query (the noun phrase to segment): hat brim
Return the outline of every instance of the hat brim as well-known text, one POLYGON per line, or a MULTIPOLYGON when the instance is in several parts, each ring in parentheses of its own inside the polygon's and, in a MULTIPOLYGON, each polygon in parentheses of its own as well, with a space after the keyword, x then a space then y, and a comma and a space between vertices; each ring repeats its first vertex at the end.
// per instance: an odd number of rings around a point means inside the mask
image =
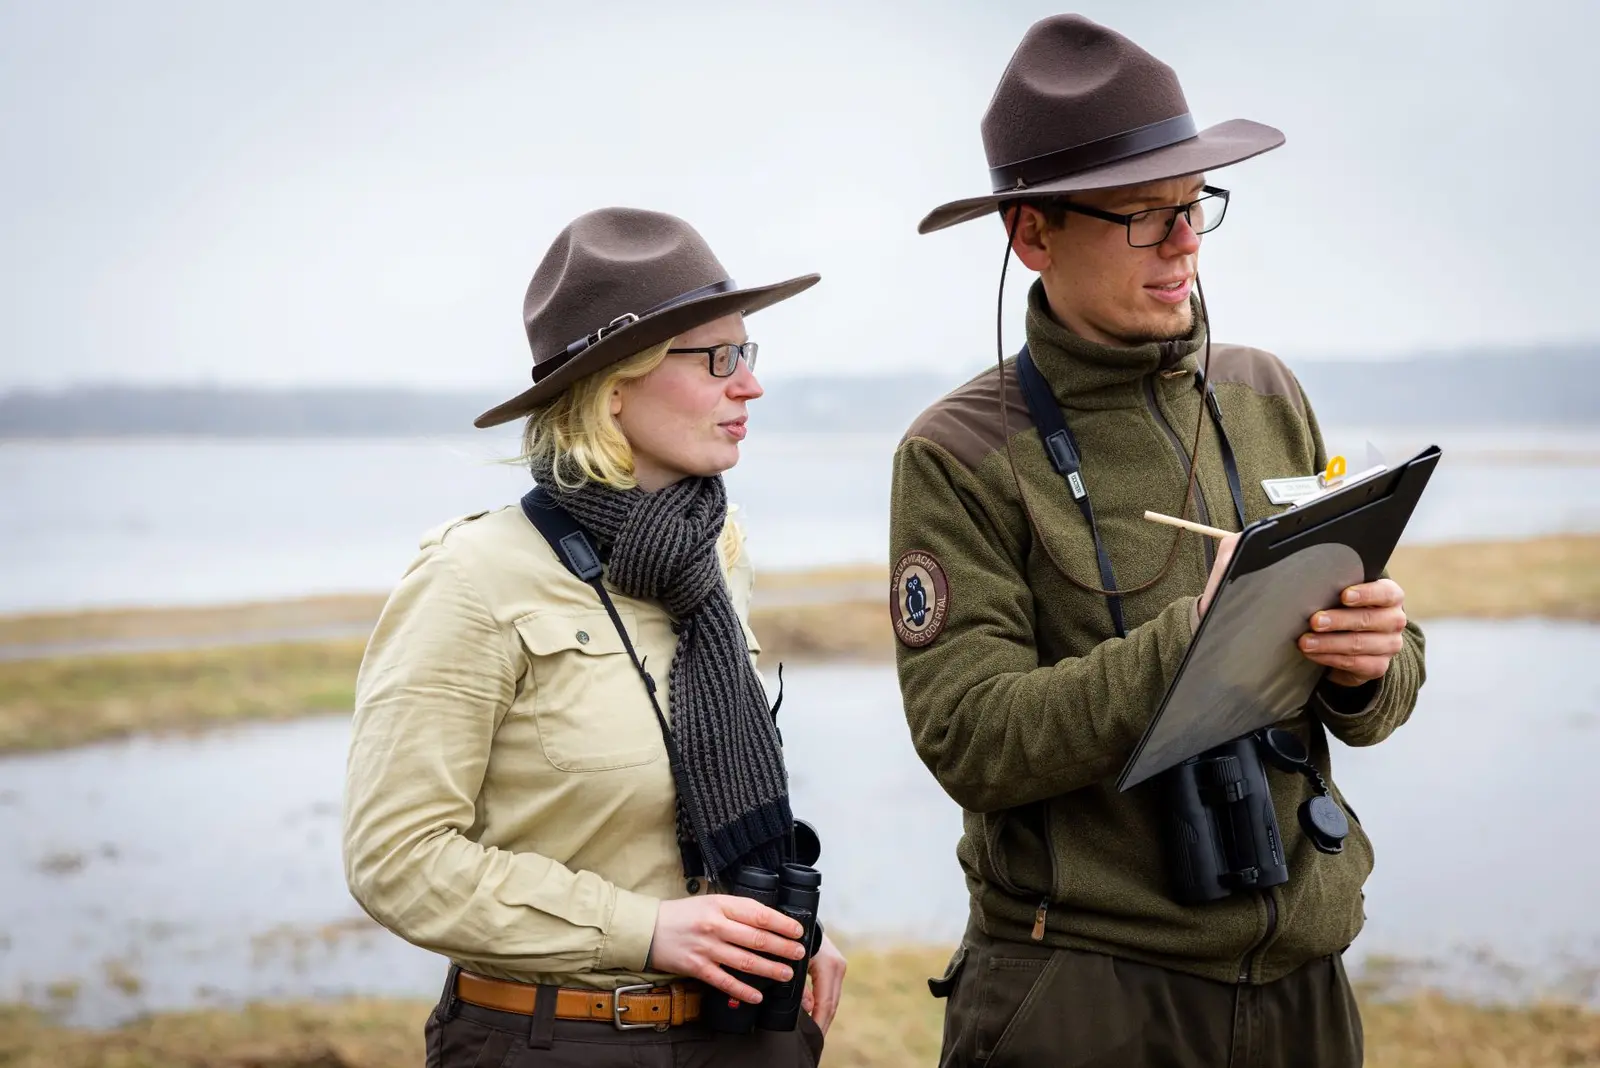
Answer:
POLYGON ((799 294, 820 281, 820 275, 813 273, 770 285, 718 294, 682 304, 640 319, 608 335, 528 390, 480 415, 473 424, 480 429, 496 426, 525 415, 560 393, 577 380, 696 327, 730 314, 748 315, 799 294))
POLYGON ((1246 160, 1282 145, 1286 136, 1275 128, 1244 119, 1235 119, 1209 127, 1193 137, 1169 146, 1022 189, 953 201, 934 209, 919 223, 918 233, 926 234, 994 213, 996 206, 1005 201, 1048 195, 1060 195, 1139 184, 1208 171, 1246 160))

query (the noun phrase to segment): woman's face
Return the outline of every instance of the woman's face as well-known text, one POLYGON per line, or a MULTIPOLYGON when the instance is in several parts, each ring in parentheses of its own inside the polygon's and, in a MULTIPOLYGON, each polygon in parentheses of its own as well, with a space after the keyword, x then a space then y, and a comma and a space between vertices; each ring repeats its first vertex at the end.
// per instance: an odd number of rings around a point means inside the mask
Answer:
MULTIPOLYGON (((764 393, 750 368, 740 359, 729 377, 714 377, 710 372, 710 357, 703 353, 669 353, 658 367, 645 376, 620 384, 611 396, 611 410, 633 451, 636 477, 644 490, 653 492, 688 476, 715 476, 733 467, 739 460, 739 446, 746 433, 746 404, 764 393)), ((744 343, 748 338, 741 315, 733 313, 673 338, 672 349, 697 348, 744 343)))

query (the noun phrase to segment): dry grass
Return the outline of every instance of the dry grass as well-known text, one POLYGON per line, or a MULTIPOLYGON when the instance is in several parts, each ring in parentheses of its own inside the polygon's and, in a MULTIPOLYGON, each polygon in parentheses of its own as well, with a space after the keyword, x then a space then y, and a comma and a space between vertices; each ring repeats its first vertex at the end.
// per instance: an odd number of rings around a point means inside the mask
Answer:
MULTIPOLYGON (((245 644, 261 640, 258 636, 372 627, 386 601, 384 594, 352 594, 224 605, 105 609, 0 616, 0 647, 44 647, 61 645, 136 642, 157 645, 245 644)), ((756 600, 758 613, 764 602, 791 604, 795 599, 836 592, 845 599, 856 596, 864 586, 887 590, 888 570, 880 565, 851 565, 798 571, 762 572, 758 577, 756 600)))
MULTIPOLYGON (((313 712, 348 710, 364 643, 360 638, 263 644, 218 644, 171 651, 0 661, 0 751, 55 748, 146 731, 193 728, 249 719, 285 719, 313 712)), ((1573 535, 1510 543, 1459 544, 1405 548, 1396 553, 1390 571, 1407 588, 1407 609, 1417 619, 1542 617, 1600 621, 1600 535, 1573 535)), ((841 660, 888 660, 894 649, 884 598, 862 599, 864 591, 887 586, 883 567, 863 566, 761 576, 751 623, 763 642, 763 663, 841 660)), ((132 639, 217 640, 297 627, 316 628, 372 621, 382 599, 349 597, 217 608, 125 611, 0 619, 0 644, 132 639)))
POLYGON ((1390 573, 1407 591, 1407 611, 1418 619, 1459 618, 1502 619, 1532 616, 1600 622, 1600 535, 1559 535, 1518 542, 1459 543, 1399 548, 1391 559, 1390 573))
MULTIPOLYGON (((0 1008, 0 1064, 10 1068, 86 1068, 113 1065, 123 1068, 382 1068, 423 1063, 421 1029, 430 1005, 416 1001, 349 1000, 325 1003, 277 1005, 156 1015, 105 1033, 64 1029, 29 1010, 0 1008)), ((1394 1001, 1364 997, 1369 1068, 1552 1068, 1600 1064, 1600 1013, 1570 1005, 1542 1004, 1524 1008, 1478 1007, 1430 994, 1394 1001)), ((940 1040, 943 1003, 930 997, 924 979, 943 970, 947 949, 917 947, 853 951, 845 1001, 828 1039, 824 1062, 832 1068, 884 1068, 935 1064, 940 1040)))
POLYGON ((31 646, 112 641, 181 642, 228 639, 233 636, 350 626, 370 627, 375 622, 386 598, 381 594, 362 594, 198 607, 136 608, 43 613, 0 617, 0 646, 31 646))
POLYGON ((141 732, 212 726, 243 720, 282 719, 319 711, 347 710, 352 706, 354 680, 364 640, 251 646, 125 655, 0 662, 0 751, 57 748, 141 732))
MULTIPOLYGON (((1515 542, 1460 543, 1407 547, 1397 550, 1390 569, 1408 590, 1408 602, 1420 618, 1466 617, 1503 618, 1522 616, 1600 620, 1600 535, 1560 535, 1515 542)), ((253 635, 371 626, 383 604, 385 596, 355 594, 220 606, 143 608, 0 616, 0 647, 124 641, 188 643, 249 641, 253 635)), ((863 564, 795 571, 761 572, 756 583, 755 612, 769 631, 788 633, 804 628, 784 628, 780 617, 821 598, 848 602, 847 608, 876 607, 886 598, 888 571, 883 565, 863 564), (884 589, 885 598, 862 599, 862 591, 884 589)), ((834 650, 841 644, 827 635, 799 637, 791 648, 834 650)), ((890 634, 886 625, 875 628, 881 639, 890 634)))
POLYGON ((756 579, 756 596, 758 601, 765 594, 780 594, 823 587, 874 586, 883 589, 887 601, 889 570, 886 565, 872 564, 855 564, 799 570, 775 571, 758 571, 756 579))
POLYGON ((783 609, 752 609, 751 626, 761 641, 763 670, 779 661, 884 660, 892 658, 892 633, 885 595, 881 601, 794 605, 783 609))

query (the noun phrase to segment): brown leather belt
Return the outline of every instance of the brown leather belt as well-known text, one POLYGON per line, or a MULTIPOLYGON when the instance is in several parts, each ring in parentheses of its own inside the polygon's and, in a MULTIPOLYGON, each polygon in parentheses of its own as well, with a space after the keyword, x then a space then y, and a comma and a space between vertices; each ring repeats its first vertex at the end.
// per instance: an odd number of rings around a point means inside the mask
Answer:
MULTIPOLYGON (((703 988, 699 984, 675 982, 665 986, 646 984, 619 987, 614 991, 573 988, 557 988, 554 1018, 565 1020, 607 1022, 622 1030, 650 1027, 660 1030, 694 1021, 700 1017, 703 988)), ((461 971, 456 980, 456 995, 461 1001, 489 1009, 533 1016, 539 998, 550 989, 527 984, 499 980, 461 971)))

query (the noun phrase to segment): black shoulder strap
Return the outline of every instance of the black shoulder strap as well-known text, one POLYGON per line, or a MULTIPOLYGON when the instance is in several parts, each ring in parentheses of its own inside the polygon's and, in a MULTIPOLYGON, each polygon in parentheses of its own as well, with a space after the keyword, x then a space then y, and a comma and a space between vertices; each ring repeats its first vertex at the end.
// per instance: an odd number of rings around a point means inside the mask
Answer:
MULTIPOLYGON (((1102 588, 1109 591, 1117 590, 1111 562, 1098 531, 1091 504, 1081 476, 1081 460, 1075 440, 1060 408, 1046 381, 1033 362, 1025 344, 1015 361, 1024 397, 1052 466, 1066 482, 1071 495, 1080 508, 1090 529, 1097 557, 1102 588)), ((1115 631, 1119 637, 1126 637, 1121 597, 1113 592, 1106 597, 1115 631)))
POLYGON ((1195 373, 1196 387, 1202 392, 1205 404, 1217 431, 1221 455, 1239 525, 1241 532, 1247 525, 1240 477, 1235 457, 1224 427, 1220 405, 1210 382, 1205 379, 1201 371, 1197 369, 1195 373))
MULTIPOLYGON (((521 499, 522 510, 570 572, 595 589, 645 687, 661 732, 675 783, 684 782, 681 757, 676 741, 658 701, 656 684, 639 657, 603 580, 603 565, 601 557, 588 533, 568 511, 542 486, 537 486, 521 499)), ((686 873, 696 874, 701 866, 690 852, 690 844, 679 840, 686 873)), ((677 792, 686 805, 693 804, 691 796, 681 789, 677 792)))
POLYGON ((628 633, 604 584, 602 560, 586 530, 541 485, 528 493, 521 500, 522 509, 569 571, 595 589, 645 686, 670 753, 674 748, 670 730, 656 698, 656 684, 637 655, 628 633))
POLYGON ((592 584, 600 580, 603 573, 602 561, 587 532, 555 499, 543 486, 537 486, 522 498, 521 506, 528 519, 539 531, 567 568, 582 581, 592 584))

